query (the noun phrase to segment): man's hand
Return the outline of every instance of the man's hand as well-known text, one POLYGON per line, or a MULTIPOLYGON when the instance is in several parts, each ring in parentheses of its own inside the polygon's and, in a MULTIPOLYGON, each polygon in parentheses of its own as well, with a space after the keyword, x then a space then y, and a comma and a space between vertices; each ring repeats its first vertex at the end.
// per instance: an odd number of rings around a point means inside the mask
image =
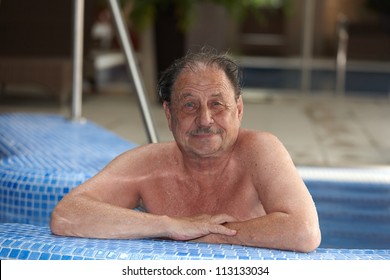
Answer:
POLYGON ((223 226, 224 223, 237 221, 234 217, 224 214, 219 214, 217 215, 203 215, 192 217, 177 218, 173 218, 169 217, 168 230, 167 238, 168 237, 175 240, 190 240, 199 238, 213 233, 216 234, 220 234, 230 236, 236 235, 236 231, 223 226))

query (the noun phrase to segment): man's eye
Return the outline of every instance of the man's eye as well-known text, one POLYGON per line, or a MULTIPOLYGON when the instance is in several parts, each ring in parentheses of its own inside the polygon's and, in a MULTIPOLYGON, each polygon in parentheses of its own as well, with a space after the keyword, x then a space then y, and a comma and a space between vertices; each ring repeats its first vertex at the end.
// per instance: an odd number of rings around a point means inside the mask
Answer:
POLYGON ((216 102, 212 102, 211 105, 213 110, 216 110, 221 111, 227 107, 222 103, 218 101, 214 101, 216 102))
POLYGON ((196 104, 193 102, 188 102, 183 104, 183 109, 187 111, 191 111, 196 109, 196 104))
POLYGON ((217 107, 222 106, 224 105, 220 102, 214 102, 213 101, 212 106, 217 107))

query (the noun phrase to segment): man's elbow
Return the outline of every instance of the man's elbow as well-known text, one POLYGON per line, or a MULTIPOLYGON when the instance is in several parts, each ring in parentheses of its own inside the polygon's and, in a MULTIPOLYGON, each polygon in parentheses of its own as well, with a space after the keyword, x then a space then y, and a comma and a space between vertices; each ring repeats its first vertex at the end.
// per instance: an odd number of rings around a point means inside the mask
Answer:
POLYGON ((296 251, 307 253, 311 252, 318 248, 321 242, 321 233, 320 229, 318 225, 313 225, 311 226, 307 225, 302 229, 300 230, 296 251))
POLYGON ((55 209, 52 214, 51 216, 50 223, 50 229, 53 234, 58 235, 67 235, 65 230, 66 228, 67 220, 60 215, 56 209, 55 209))

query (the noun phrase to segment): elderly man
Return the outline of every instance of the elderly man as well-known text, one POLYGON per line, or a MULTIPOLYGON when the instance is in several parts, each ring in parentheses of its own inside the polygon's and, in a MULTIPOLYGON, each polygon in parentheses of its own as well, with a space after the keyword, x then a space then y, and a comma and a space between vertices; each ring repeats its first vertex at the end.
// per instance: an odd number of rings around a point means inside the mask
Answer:
POLYGON ((168 238, 176 240, 189 240, 198 242, 223 243, 308 252, 319 246, 321 237, 316 209, 312 199, 285 148, 277 138, 269 133, 240 129, 244 109, 240 86, 240 70, 228 56, 205 51, 191 54, 177 61, 163 73, 159 83, 159 93, 168 123, 175 140, 171 142, 145 145, 126 152, 116 158, 99 173, 73 190, 59 202, 52 214, 51 229, 54 234, 72 236, 102 238, 168 238), (136 211, 137 206, 146 211, 136 211))

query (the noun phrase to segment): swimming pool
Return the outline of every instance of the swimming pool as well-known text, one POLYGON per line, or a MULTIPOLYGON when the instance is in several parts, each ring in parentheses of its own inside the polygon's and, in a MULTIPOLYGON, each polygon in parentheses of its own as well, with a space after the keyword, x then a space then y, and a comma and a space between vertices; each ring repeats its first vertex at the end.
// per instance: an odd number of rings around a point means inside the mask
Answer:
POLYGON ((302 175, 316 204, 319 217, 322 235, 322 241, 320 246, 323 248, 359 248, 382 249, 390 249, 390 169, 351 169, 329 168, 325 169, 307 168, 301 168, 302 175))
MULTIPOLYGON (((252 62, 247 58, 241 62, 244 76, 243 86, 247 88, 252 88, 269 89, 279 91, 301 91, 301 80, 302 72, 300 68, 300 62, 297 60, 285 59, 254 58, 252 62)), ((351 62, 352 65, 346 69, 345 78, 345 96, 352 96, 388 97, 390 93, 390 61, 387 63, 357 63, 351 62)), ((336 89, 336 73, 334 64, 330 61, 314 63, 311 69, 310 82, 310 92, 315 94, 320 93, 333 94, 336 89)))
POLYGON ((35 114, 2 114, 0 121, 0 258, 37 259, 74 258, 91 259, 132 259, 137 258, 148 259, 152 258, 193 259, 207 258, 260 259, 354 259, 390 259, 390 169, 356 169, 299 167, 299 171, 312 194, 318 210, 322 235, 322 242, 319 249, 310 254, 303 254, 239 246, 217 245, 155 240, 146 240, 114 241, 59 237, 51 235, 48 225, 51 212, 58 201, 74 187, 97 172, 114 157, 120 153, 136 146, 89 122, 83 125, 70 122, 60 116, 35 114), (171 250, 177 246, 176 252, 171 250))

